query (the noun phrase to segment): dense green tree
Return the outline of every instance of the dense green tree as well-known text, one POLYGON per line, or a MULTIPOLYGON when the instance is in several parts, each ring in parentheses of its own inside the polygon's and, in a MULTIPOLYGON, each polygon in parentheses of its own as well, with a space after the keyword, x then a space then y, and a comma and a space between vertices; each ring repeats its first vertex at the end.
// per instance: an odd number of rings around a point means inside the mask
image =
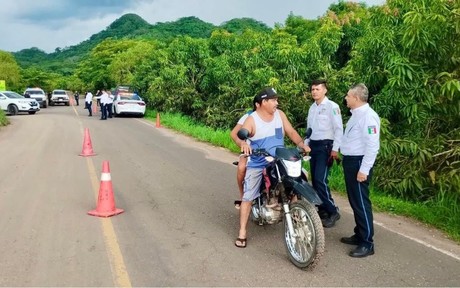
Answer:
POLYGON ((21 78, 19 66, 11 53, 0 50, 0 80, 5 80, 7 89, 16 90, 19 88, 18 86, 20 83, 21 78))
POLYGON ((459 1, 433 0, 422 0, 409 2, 398 0, 389 0, 386 5, 372 9, 371 22, 362 38, 357 42, 350 66, 357 78, 369 84, 371 90, 377 92, 374 98, 374 106, 381 116, 388 120, 382 145, 377 182, 387 191, 392 191, 403 197, 412 198, 428 199, 449 191, 460 191, 460 127, 460 95, 459 68, 460 50, 459 41, 460 26, 459 1))

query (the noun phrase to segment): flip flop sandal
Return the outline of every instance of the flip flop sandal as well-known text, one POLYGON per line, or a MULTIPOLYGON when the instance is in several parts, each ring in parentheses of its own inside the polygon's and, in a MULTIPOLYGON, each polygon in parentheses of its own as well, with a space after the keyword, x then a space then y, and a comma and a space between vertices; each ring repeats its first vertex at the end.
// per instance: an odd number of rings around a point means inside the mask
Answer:
POLYGON ((235 208, 239 210, 242 202, 241 200, 235 200, 234 202, 235 208))
POLYGON ((235 246, 239 248, 246 248, 247 242, 247 238, 237 238, 235 242, 235 246))

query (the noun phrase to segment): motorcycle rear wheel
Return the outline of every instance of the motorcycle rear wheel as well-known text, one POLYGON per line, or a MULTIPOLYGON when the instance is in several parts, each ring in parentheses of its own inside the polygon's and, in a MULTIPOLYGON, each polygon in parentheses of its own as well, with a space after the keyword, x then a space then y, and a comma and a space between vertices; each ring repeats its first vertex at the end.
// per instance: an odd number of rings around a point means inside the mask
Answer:
POLYGON ((324 253, 325 245, 325 236, 321 220, 314 206, 308 202, 300 200, 290 204, 290 212, 294 230, 296 235, 293 239, 290 234, 286 218, 285 223, 284 235, 286 248, 290 261, 299 268, 304 269, 311 269, 315 267, 324 253))

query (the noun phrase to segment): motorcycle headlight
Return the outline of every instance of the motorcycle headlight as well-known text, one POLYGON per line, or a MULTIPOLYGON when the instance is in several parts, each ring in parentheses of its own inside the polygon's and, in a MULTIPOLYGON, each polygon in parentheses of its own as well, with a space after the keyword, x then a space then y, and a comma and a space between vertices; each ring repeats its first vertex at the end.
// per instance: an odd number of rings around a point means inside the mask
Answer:
POLYGON ((293 177, 299 177, 301 174, 301 170, 302 168, 300 159, 299 161, 292 161, 282 160, 283 163, 286 169, 288 176, 293 177))

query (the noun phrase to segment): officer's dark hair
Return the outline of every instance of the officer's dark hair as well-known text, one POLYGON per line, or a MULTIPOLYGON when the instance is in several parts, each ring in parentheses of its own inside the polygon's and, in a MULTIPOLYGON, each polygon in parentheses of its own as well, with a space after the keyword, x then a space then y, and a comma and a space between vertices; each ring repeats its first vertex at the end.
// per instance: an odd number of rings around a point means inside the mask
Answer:
POLYGON ((368 89, 365 84, 361 83, 353 85, 350 89, 351 93, 359 98, 360 100, 364 102, 368 102, 369 93, 368 89))
POLYGON ((313 80, 311 83, 311 86, 324 85, 324 86, 327 90, 328 86, 327 88, 327 81, 323 79, 315 79, 317 80, 313 80))

